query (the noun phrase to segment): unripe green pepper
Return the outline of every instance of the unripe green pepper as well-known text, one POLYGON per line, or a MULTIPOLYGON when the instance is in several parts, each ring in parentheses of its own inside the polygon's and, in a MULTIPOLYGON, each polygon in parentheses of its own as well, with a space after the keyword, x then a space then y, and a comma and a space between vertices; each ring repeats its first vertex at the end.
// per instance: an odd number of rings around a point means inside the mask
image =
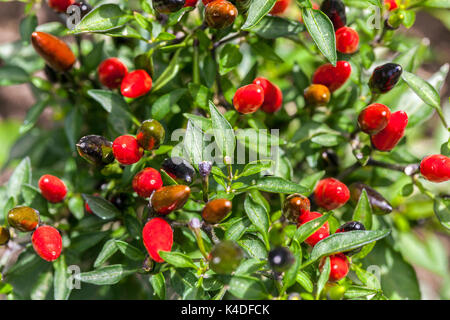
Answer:
POLYGON ((39 222, 39 212, 31 207, 25 206, 19 206, 12 209, 8 212, 8 217, 7 217, 9 225, 18 230, 24 232, 30 232, 34 230, 38 226, 39 222))
POLYGON ((239 265, 244 255, 242 250, 235 242, 231 241, 224 241, 215 245, 211 251, 209 258, 209 264, 211 269, 215 272, 219 274, 231 274, 239 265))
POLYGON ((158 149, 160 145, 164 142, 165 134, 165 130, 161 123, 154 119, 150 119, 143 122, 137 132, 136 138, 140 146, 146 150, 158 149))

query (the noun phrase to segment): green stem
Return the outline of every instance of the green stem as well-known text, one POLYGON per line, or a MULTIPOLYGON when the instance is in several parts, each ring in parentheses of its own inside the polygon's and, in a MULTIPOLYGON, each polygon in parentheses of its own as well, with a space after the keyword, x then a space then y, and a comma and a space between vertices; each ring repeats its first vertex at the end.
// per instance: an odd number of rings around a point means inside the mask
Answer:
POLYGON ((412 179, 413 184, 415 184, 418 188, 421 193, 426 195, 427 196, 434 201, 435 197, 430 191, 426 190, 422 183, 418 180, 418 176, 413 176, 412 179))
POLYGON ((436 108, 436 110, 441 121, 446 129, 450 131, 450 129, 447 123, 441 108, 436 108))
POLYGON ((190 226, 190 229, 194 232, 199 249, 202 254, 205 258, 206 259, 208 259, 208 254, 206 251, 204 244, 203 239, 201 235, 201 231, 200 228, 191 228, 190 226))
POLYGON ((193 56, 193 83, 196 84, 200 84, 200 78, 199 59, 199 40, 197 39, 195 39, 193 43, 193 51, 194 49, 193 56))

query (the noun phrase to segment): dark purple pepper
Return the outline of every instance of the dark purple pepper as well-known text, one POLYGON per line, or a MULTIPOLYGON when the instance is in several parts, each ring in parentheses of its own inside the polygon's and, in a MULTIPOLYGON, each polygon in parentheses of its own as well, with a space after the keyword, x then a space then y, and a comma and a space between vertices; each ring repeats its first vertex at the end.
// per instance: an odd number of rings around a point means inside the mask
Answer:
POLYGON ((163 162, 161 166, 162 169, 178 182, 182 182, 188 184, 192 183, 194 179, 195 175, 195 171, 189 162, 182 158, 176 157, 166 158, 163 162))
POLYGON ((352 202, 356 204, 358 201, 363 189, 365 189, 370 203, 372 208, 373 212, 378 215, 383 215, 388 214, 392 211, 392 207, 390 203, 379 193, 373 189, 369 186, 360 182, 352 183, 349 188, 350 192, 350 198, 352 202))
POLYGON ((342 27, 346 25, 346 19, 345 6, 342 1, 338 0, 325 0, 321 5, 320 10, 326 14, 330 19, 333 24, 335 30, 337 30, 342 27))
POLYGON ((268 261, 272 269, 277 272, 282 272, 288 270, 292 265, 295 261, 295 259, 293 255, 288 248, 284 247, 277 247, 270 251, 268 255, 268 261))
POLYGON ((399 80, 403 70, 401 66, 397 64, 393 63, 387 63, 383 65, 375 68, 369 81, 369 86, 372 92, 377 93, 385 93, 391 90, 396 84, 399 80))

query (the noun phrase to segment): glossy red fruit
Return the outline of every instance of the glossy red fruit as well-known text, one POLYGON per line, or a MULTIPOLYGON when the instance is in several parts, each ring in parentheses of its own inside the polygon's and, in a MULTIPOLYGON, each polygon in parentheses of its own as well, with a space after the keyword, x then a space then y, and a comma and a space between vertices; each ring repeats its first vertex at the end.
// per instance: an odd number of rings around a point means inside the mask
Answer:
POLYGON ((98 73, 99 81, 105 86, 111 89, 119 88, 123 79, 127 75, 128 71, 127 67, 117 58, 108 58, 101 63, 98 68, 98 73))
POLYGON ((63 72, 68 70, 72 68, 76 61, 76 57, 66 43, 58 38, 50 34, 43 32, 33 32, 31 37, 31 41, 33 46, 36 51, 45 61, 50 67, 57 71, 63 72))
POLYGON ((380 151, 390 151, 396 146, 403 136, 406 127, 408 123, 408 117, 405 111, 398 111, 393 113, 392 113, 388 124, 385 128, 376 134, 371 137, 371 141, 374 148, 380 151))
POLYGON ((48 4, 50 8, 54 9, 55 11, 60 12, 66 13, 67 8, 71 5, 75 4, 75 0, 48 0, 48 4))
MULTIPOLYGON (((325 224, 321 226, 318 230, 306 239, 305 242, 312 247, 316 245, 317 243, 330 235, 329 227, 329 223, 327 221, 325 224)), ((322 216, 323 215, 318 212, 313 212, 305 211, 299 216, 298 221, 298 227, 310 221, 318 218, 322 216)))
POLYGON ((274 6, 269 13, 273 15, 276 15, 284 13, 291 1, 292 0, 277 0, 274 6))
POLYGON ((140 69, 141 70, 136 70, 129 73, 123 78, 121 85, 121 92, 123 96, 131 98, 136 98, 142 96, 146 94, 151 90, 152 86, 152 79, 148 73, 144 70, 140 69))
POLYGON ((185 3, 184 7, 196 7, 198 0, 186 0, 185 3))
POLYGON ((315 189, 314 194, 315 200, 318 205, 323 208, 327 210, 333 210, 339 208, 345 204, 349 200, 350 196, 350 192, 346 185, 338 180, 333 178, 327 178, 319 181, 315 189))
MULTIPOLYGON (((339 253, 334 255, 329 256, 330 260, 330 270, 329 281, 334 281, 332 282, 338 281, 346 277, 348 273, 350 268, 350 264, 347 257, 343 254, 339 253)), ((322 270, 326 260, 325 259, 324 257, 319 265, 319 269, 322 270)))
POLYGON ((202 0, 203 5, 205 6, 209 3, 215 1, 213 0, 202 0))
POLYGON ((114 156, 118 162, 124 165, 130 165, 135 163, 139 161, 143 154, 143 148, 139 145, 137 140, 135 137, 128 135, 123 135, 118 137, 114 140, 112 148, 114 156))
POLYGON ((67 193, 67 188, 63 181, 57 177, 52 175, 46 174, 41 177, 38 182, 38 185, 44 198, 53 203, 57 203, 63 201, 67 193))
POLYGON ((173 231, 170 225, 164 219, 156 217, 152 219, 146 223, 143 229, 143 241, 148 253, 153 260, 159 263, 165 262, 160 256, 158 251, 170 252, 173 244, 173 231))
POLYGON ((267 113, 272 113, 277 111, 281 108, 283 99, 282 91, 274 84, 265 78, 261 77, 257 77, 252 83, 262 87, 264 92, 264 101, 260 108, 267 113))
POLYGON ((332 92, 336 90, 342 86, 347 80, 350 76, 351 72, 351 65, 346 61, 338 61, 335 68, 332 64, 328 63, 321 66, 316 70, 313 76, 312 82, 315 84, 321 84, 326 86, 332 92))
POLYGON ((336 32, 336 50, 342 53, 347 54, 351 54, 357 51, 359 42, 359 36, 357 32, 353 29, 349 27, 340 27, 336 32))
POLYGON ((384 2, 387 7, 389 11, 392 11, 398 8, 398 4, 397 4, 396 0, 384 0, 384 2))
POLYGON ((358 120, 358 124, 361 130, 366 133, 371 135, 375 134, 379 132, 385 128, 389 122, 391 115, 390 109, 386 105, 375 103, 368 106, 359 113, 358 120))
POLYGON ((254 84, 249 84, 238 89, 235 94, 233 98, 233 104, 236 110, 241 113, 244 114, 252 113, 258 110, 264 102, 264 89, 260 85, 254 84))
POLYGON ((450 158, 446 156, 438 154, 434 154, 436 155, 431 155, 426 157, 421 161, 420 166, 420 171, 423 177, 428 180, 436 183, 443 182, 450 180, 450 158))
POLYGON ((45 225, 37 228, 34 232, 32 236, 32 241, 33 247, 36 253, 43 259, 47 261, 53 261, 57 259, 60 255, 62 250, 62 238, 58 230, 50 226, 45 225))
POLYGON ((153 191, 160 189, 163 185, 162 179, 160 173, 156 169, 150 168, 146 168, 141 171, 135 175, 133 179, 132 184, 134 191, 141 197, 146 198, 151 195, 153 191))

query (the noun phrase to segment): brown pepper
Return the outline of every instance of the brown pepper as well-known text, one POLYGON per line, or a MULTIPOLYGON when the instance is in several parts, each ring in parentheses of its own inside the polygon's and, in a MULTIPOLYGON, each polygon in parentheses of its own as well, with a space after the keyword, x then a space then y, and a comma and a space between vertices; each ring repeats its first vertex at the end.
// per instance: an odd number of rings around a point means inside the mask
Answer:
POLYGON ((287 220, 294 223, 298 223, 298 218, 302 212, 310 211, 310 202, 308 198, 300 194, 292 194, 285 199, 283 206, 283 214, 287 220))
POLYGON ((8 212, 8 217, 7 217, 9 225, 14 228, 20 231, 25 232, 29 232, 34 230, 38 226, 39 222, 39 212, 31 207, 25 206, 19 206, 12 209, 8 212))
POLYGON ((206 222, 211 223, 217 223, 224 219, 232 209, 232 202, 227 199, 215 199, 208 202, 203 209, 202 213, 202 217, 206 222))
POLYGON ((173 211, 177 210, 183 207, 187 201, 189 197, 190 193, 190 188, 185 185, 174 185, 164 187, 154 192, 150 200, 151 206, 155 212, 162 215, 166 215, 173 211))
POLYGON ((50 34, 43 32, 33 32, 31 37, 31 41, 34 48, 39 55, 45 60, 48 65, 57 71, 63 72, 71 69, 76 62, 76 58, 75 56, 67 44, 58 38, 50 34))

